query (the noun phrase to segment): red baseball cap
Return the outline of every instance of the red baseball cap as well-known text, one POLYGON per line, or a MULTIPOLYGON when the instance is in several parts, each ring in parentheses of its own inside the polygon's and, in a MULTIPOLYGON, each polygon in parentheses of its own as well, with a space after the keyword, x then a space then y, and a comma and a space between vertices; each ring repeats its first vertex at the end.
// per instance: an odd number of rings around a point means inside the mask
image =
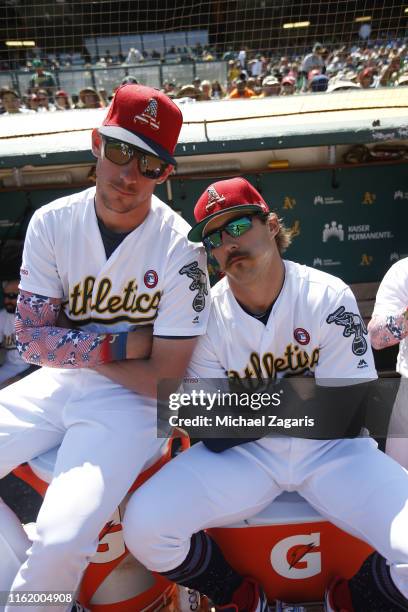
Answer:
POLYGON ((130 84, 126 83, 117 89, 106 117, 98 131, 103 135, 131 144, 158 157, 169 164, 176 164, 173 154, 181 128, 183 119, 181 111, 171 99, 159 90, 138 84, 130 84))
POLYGON ((269 213, 270 211, 268 206, 257 190, 245 179, 241 177, 235 177, 235 178, 219 181, 212 184, 205 190, 198 200, 194 210, 194 215, 197 223, 190 231, 188 235, 188 239, 193 242, 201 242, 205 228, 210 221, 215 218, 231 211, 244 212, 249 212, 253 211, 258 212, 269 213))

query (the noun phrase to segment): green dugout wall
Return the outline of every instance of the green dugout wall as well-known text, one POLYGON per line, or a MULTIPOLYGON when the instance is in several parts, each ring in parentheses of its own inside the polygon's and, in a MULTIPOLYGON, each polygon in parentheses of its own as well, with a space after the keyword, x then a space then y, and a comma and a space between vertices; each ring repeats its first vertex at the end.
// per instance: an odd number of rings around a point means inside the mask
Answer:
MULTIPOLYGON (((406 163, 332 169, 300 171, 286 171, 243 175, 258 188, 270 206, 293 232, 293 242, 286 254, 287 258, 318 268, 338 276, 349 284, 379 281, 394 261, 408 255, 408 175, 406 163)), ((75 192, 78 188, 52 188, 0 192, 0 239, 20 237, 24 232, 26 224, 33 210, 59 197, 75 192)), ((198 196, 217 178, 183 179, 174 178, 171 182, 173 199, 169 202, 167 188, 162 185, 157 188, 156 194, 182 214, 187 221, 193 224, 193 209, 198 196)))

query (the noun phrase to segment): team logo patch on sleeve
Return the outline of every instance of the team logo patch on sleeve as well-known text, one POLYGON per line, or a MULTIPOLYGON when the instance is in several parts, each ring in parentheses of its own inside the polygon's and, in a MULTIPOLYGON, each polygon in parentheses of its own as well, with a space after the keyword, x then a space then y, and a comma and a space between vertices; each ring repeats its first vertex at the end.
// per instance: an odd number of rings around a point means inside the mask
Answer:
POLYGON ((349 337, 354 335, 352 342, 352 353, 358 356, 365 354, 367 347, 367 342, 363 336, 367 334, 367 329, 364 322, 359 314, 348 312, 347 313, 344 306, 340 306, 336 311, 328 316, 326 320, 328 324, 334 323, 337 325, 344 327, 343 334, 344 337, 349 337))
POLYGON ((194 281, 189 286, 190 291, 198 291, 192 302, 193 309, 197 312, 201 312, 205 306, 205 296, 208 295, 207 281, 206 274, 198 266, 198 262, 196 261, 184 266, 179 270, 179 274, 183 275, 184 274, 194 281))
POLYGON ((310 334, 303 328, 296 328, 294 331, 294 337, 297 342, 302 345, 307 345, 310 341, 310 334))
POLYGON ((156 271, 154 270, 149 270, 145 273, 144 278, 144 282, 145 286, 149 288, 153 288, 157 285, 158 281, 158 275, 156 271))

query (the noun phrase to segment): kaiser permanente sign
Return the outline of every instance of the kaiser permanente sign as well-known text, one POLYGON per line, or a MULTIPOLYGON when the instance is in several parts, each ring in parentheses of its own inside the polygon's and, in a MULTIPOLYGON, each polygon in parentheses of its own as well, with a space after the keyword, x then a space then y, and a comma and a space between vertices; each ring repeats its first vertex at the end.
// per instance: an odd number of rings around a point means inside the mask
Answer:
POLYGON ((390 231, 370 231, 370 225, 353 225, 348 227, 348 231, 347 240, 362 240, 385 239, 390 239, 394 237, 393 233, 390 231))

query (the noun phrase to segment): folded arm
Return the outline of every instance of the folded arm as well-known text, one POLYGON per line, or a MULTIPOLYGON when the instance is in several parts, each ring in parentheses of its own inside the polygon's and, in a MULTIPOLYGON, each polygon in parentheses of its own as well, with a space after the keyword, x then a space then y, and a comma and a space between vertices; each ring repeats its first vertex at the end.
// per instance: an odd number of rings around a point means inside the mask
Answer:
POLYGON ((143 360, 131 360, 101 365, 96 368, 98 372, 115 382, 133 391, 152 398, 157 398, 157 385, 161 380, 182 379, 185 373, 197 341, 196 337, 163 338, 155 336, 153 340, 153 345, 150 358, 143 360))
MULTIPOLYGON (((38 365, 57 368, 76 368, 93 367, 118 360, 144 358, 150 354, 152 339, 151 326, 130 332, 98 334, 77 329, 58 326, 57 320, 60 315, 62 300, 57 298, 52 298, 25 291, 20 291, 17 304, 16 317, 16 345, 21 356, 26 362, 38 365)), ((67 319, 65 324, 73 324, 67 319)))

